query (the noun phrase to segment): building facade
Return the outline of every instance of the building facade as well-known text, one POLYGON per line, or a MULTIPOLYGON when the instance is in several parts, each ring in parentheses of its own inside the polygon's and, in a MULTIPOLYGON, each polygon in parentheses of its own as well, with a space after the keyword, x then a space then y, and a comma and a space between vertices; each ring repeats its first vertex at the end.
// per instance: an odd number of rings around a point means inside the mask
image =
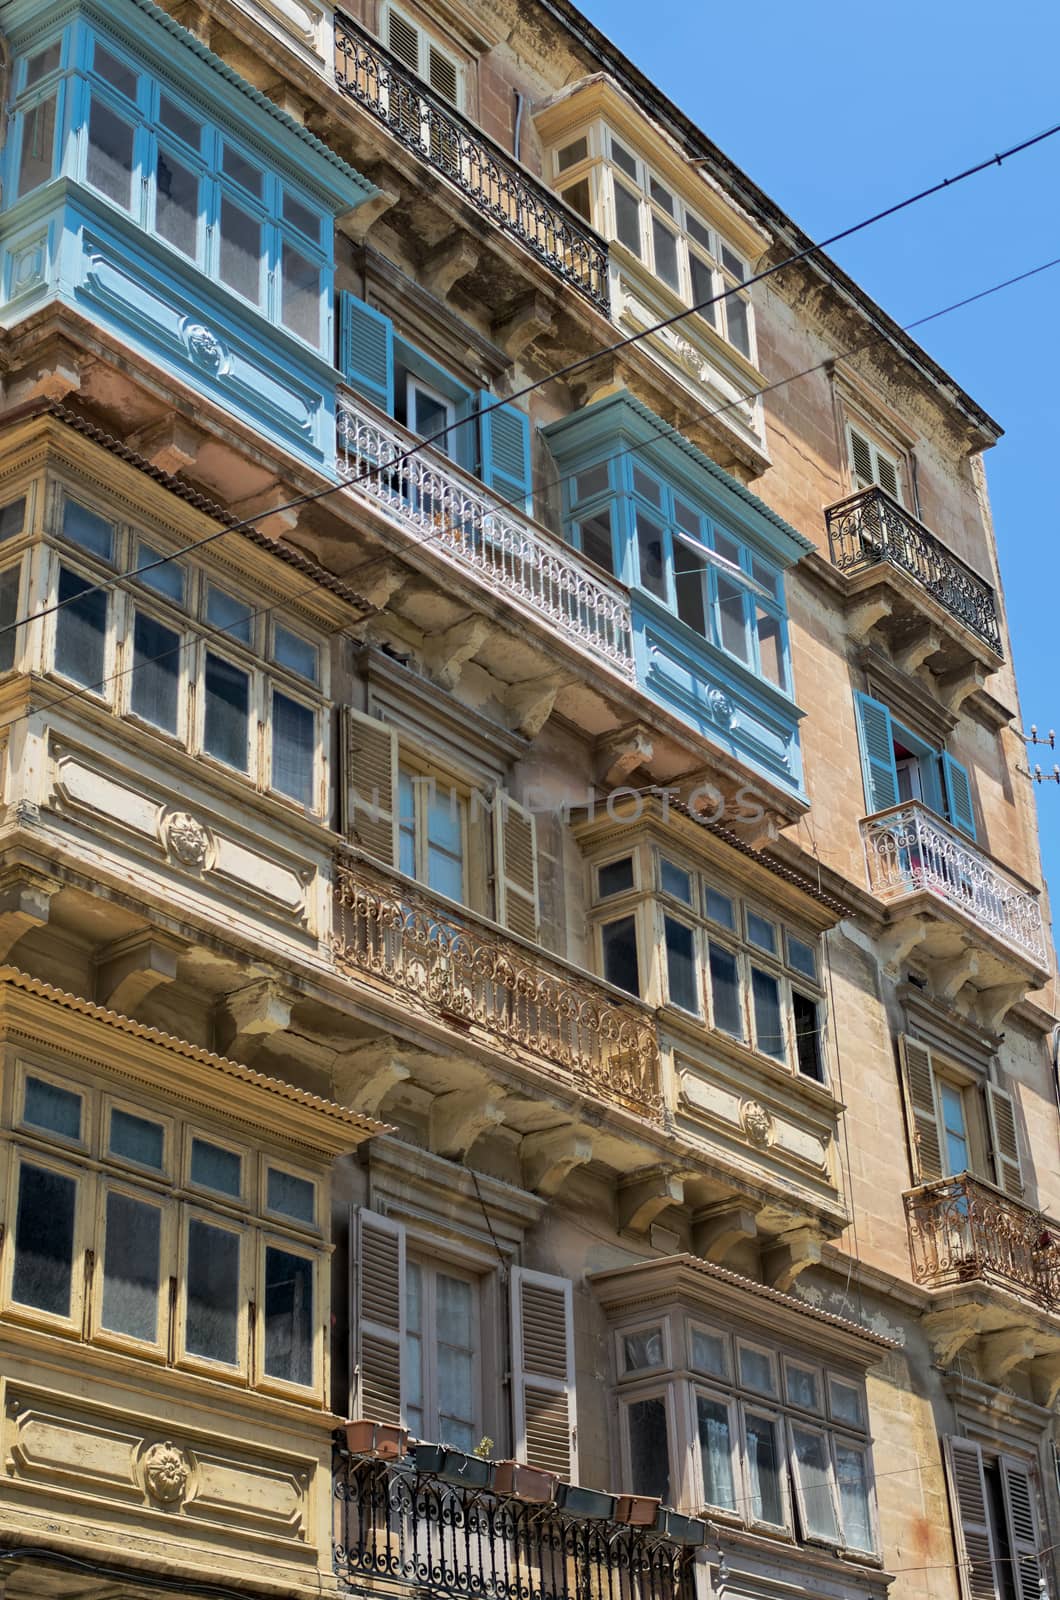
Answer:
POLYGON ((1 0, 7 116, 0 195, 0 785, 0 1588, 5 1596, 471 1594, 486 1600, 671 1599, 1033 1600, 1057 1586, 1060 1210, 1051 935, 983 465, 997 425, 567 1, 177 0, 1 0))

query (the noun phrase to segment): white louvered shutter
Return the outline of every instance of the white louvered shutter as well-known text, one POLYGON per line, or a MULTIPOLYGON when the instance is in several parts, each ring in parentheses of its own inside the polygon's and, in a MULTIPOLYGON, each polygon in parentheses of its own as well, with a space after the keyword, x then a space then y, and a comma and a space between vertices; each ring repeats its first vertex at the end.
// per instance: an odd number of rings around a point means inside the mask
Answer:
POLYGON ((848 438, 851 475, 856 489, 860 490, 878 486, 897 501, 901 502, 899 469, 895 459, 882 450, 863 433, 848 424, 848 438))
POLYGON ((353 1266, 357 1311, 354 1415, 374 1421, 399 1424, 403 1418, 402 1355, 405 1341, 406 1265, 405 1231, 403 1225, 389 1218, 362 1208, 357 1215, 356 1259, 353 1266))
POLYGON ((392 867, 396 859, 398 818, 397 737, 393 730, 380 721, 345 706, 342 718, 342 767, 340 779, 340 824, 342 833, 348 842, 392 867))
POLYGON ((921 1042, 904 1034, 899 1041, 903 1093, 905 1104, 914 1182, 919 1184, 935 1181, 943 1176, 942 1150, 931 1053, 921 1042))
POLYGON ((955 1539, 960 1587, 963 1600, 1000 1600, 994 1544, 989 1518, 986 1484, 981 1451, 977 1443, 951 1436, 945 1440, 945 1461, 955 1539))
POLYGON ((502 789, 495 793, 493 818, 496 898, 496 920, 513 932, 535 942, 538 935, 538 888, 536 842, 536 820, 532 813, 520 806, 502 789))
POLYGON ((522 1268, 513 1268, 510 1283, 513 1367, 513 1432, 515 1457, 525 1463, 558 1473, 563 1480, 577 1482, 577 1447, 572 1284, 566 1279, 522 1268))
POLYGON ((1017 1198, 1022 1196, 1024 1189, 1014 1104, 1009 1092, 995 1084, 989 1082, 986 1087, 986 1100, 996 1184, 1007 1194, 1017 1198))
POLYGON ((1015 1458, 1003 1456, 999 1459, 999 1470, 1013 1571, 1013 1583, 1017 1600, 1041 1600, 1040 1582, 1042 1571, 1039 1555, 1043 1545, 1038 1518, 1035 1486, 1027 1465, 1015 1458))

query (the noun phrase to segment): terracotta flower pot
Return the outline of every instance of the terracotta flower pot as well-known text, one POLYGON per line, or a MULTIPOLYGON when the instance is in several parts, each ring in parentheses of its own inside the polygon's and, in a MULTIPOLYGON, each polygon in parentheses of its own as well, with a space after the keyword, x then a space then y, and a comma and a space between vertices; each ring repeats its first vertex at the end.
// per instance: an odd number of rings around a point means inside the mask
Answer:
POLYGON ((616 1497, 615 1517, 617 1521, 633 1526, 644 1527, 653 1527, 661 1504, 660 1499, 644 1496, 623 1494, 616 1497))
POLYGON ((394 1460, 406 1454, 408 1442, 408 1430, 397 1425, 378 1423, 362 1419, 350 1419, 344 1425, 342 1431, 345 1436, 346 1448, 353 1454, 367 1456, 382 1460, 394 1460))
POLYGON ((553 1499, 556 1491, 557 1475, 553 1473, 514 1461, 502 1461, 494 1464, 493 1485, 495 1492, 516 1497, 535 1504, 549 1504, 553 1499))

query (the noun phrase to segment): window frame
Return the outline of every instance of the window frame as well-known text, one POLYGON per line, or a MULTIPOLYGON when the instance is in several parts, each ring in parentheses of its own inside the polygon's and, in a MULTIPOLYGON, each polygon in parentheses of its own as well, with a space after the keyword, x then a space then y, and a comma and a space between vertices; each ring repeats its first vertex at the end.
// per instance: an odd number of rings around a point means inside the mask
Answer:
POLYGON ((171 1312, 171 1281, 174 1276, 177 1256, 176 1243, 178 1219, 175 1208, 163 1190, 146 1188, 117 1173, 102 1171, 96 1184, 94 1237, 98 1244, 90 1296, 88 1333, 90 1342, 165 1364, 169 1354, 169 1328, 171 1312), (105 1327, 103 1323, 103 1298, 105 1285, 108 1232, 106 1220, 107 1199, 110 1193, 121 1194, 138 1203, 155 1207, 160 1213, 159 1240, 159 1277, 155 1340, 144 1341, 122 1331, 105 1327))
POLYGON ((421 756, 402 741, 398 753, 398 781, 395 791, 395 802, 398 812, 398 864, 401 871, 401 835, 409 831, 402 826, 405 819, 401 811, 401 779, 407 775, 411 781, 413 812, 413 872, 408 875, 431 894, 461 910, 474 909, 480 890, 477 872, 471 858, 472 831, 469 827, 471 798, 474 791, 471 783, 454 772, 421 756), (430 841, 428 807, 433 784, 456 794, 460 813, 462 899, 456 900, 430 884, 429 853, 430 841))
POLYGON ((3 1244, 5 1256, 0 1294, 0 1311, 11 1320, 77 1339, 81 1336, 84 1324, 86 1292, 86 1256, 89 1236, 88 1217, 92 1215, 96 1177, 92 1171, 65 1158, 61 1151, 15 1144, 10 1155, 5 1212, 9 1221, 4 1233, 3 1244), (27 1166, 36 1167, 71 1180, 74 1185, 74 1207, 70 1269, 70 1310, 65 1316, 14 1298, 18 1216, 21 1172, 27 1166))
POLYGON ((14 1077, 14 1103, 13 1128, 20 1136, 54 1147, 58 1150, 86 1154, 92 1147, 95 1131, 87 1090, 82 1084, 49 1066, 40 1066, 29 1057, 17 1056, 14 1077), (81 1106, 81 1135, 75 1139, 28 1121, 25 1115, 26 1083, 30 1076, 77 1097, 81 1106))
POLYGON ((669 1316, 661 1315, 632 1323, 615 1332, 615 1356, 617 1369, 621 1377, 649 1378, 659 1373, 669 1371, 673 1363, 669 1316), (625 1346, 626 1338, 641 1333, 650 1333, 656 1329, 660 1331, 663 1353, 662 1362, 651 1366, 633 1367, 628 1365, 625 1346))
POLYGON ((264 1225, 255 1229, 248 1242, 254 1250, 254 1281, 257 1285, 253 1337, 250 1341, 251 1380, 256 1390, 288 1398, 303 1398, 308 1394, 319 1395, 323 1389, 323 1327, 321 1317, 322 1256, 319 1248, 314 1248, 311 1240, 295 1238, 264 1225), (266 1370, 266 1257, 270 1247, 308 1261, 311 1278, 311 1323, 310 1381, 306 1385, 270 1374, 266 1370))
MULTIPOLYGON (((437 1301, 437 1276, 441 1274, 469 1284, 472 1292, 471 1320, 473 1339, 471 1350, 471 1385, 475 1411, 471 1423, 471 1433, 480 1437, 487 1406, 483 1338, 485 1325, 484 1318, 488 1290, 487 1275, 471 1260, 436 1253, 428 1257, 425 1247, 430 1241, 417 1235, 409 1235, 405 1270, 414 1265, 421 1273, 421 1284, 427 1289, 422 1298, 422 1327, 418 1335, 420 1360, 421 1404, 424 1437, 443 1444, 439 1390, 437 1317, 432 1313, 437 1301)), ((407 1372, 412 1360, 407 1334, 401 1349, 403 1407, 405 1402, 407 1372)))
POLYGON ((210 1210, 197 1200, 184 1200, 180 1206, 174 1363, 176 1367, 208 1376, 240 1381, 245 1384, 253 1382, 251 1342, 250 1338, 251 1266, 256 1265, 257 1253, 254 1232, 238 1217, 226 1214, 222 1209, 210 1210), (235 1235, 239 1246, 239 1267, 237 1281, 236 1336, 237 1362, 231 1364, 190 1351, 187 1346, 189 1251, 190 1226, 193 1221, 235 1235))

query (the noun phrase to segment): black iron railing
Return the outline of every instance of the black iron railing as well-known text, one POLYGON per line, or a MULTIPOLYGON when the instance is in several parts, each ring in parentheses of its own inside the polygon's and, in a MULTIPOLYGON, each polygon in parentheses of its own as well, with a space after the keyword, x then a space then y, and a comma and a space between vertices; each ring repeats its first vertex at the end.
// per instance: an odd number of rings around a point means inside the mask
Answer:
POLYGON ((994 588, 945 547, 932 533, 882 489, 873 486, 826 509, 832 565, 845 572, 853 572, 880 562, 888 562, 913 576, 951 615, 981 638, 1001 659, 1003 654, 994 588))
POLYGON ((339 1515, 334 1555, 338 1579, 348 1587, 389 1581, 421 1587, 435 1594, 477 1597, 481 1600, 693 1600, 692 1551, 643 1528, 571 1517, 555 1509, 420 1477, 411 1467, 337 1454, 335 1489, 339 1515))
POLYGON ((418 79, 349 18, 335 14, 335 71, 338 88, 370 111, 399 140, 421 156, 499 226, 518 239, 561 278, 575 287, 606 314, 609 310, 608 257, 606 244, 574 211, 418 79))

